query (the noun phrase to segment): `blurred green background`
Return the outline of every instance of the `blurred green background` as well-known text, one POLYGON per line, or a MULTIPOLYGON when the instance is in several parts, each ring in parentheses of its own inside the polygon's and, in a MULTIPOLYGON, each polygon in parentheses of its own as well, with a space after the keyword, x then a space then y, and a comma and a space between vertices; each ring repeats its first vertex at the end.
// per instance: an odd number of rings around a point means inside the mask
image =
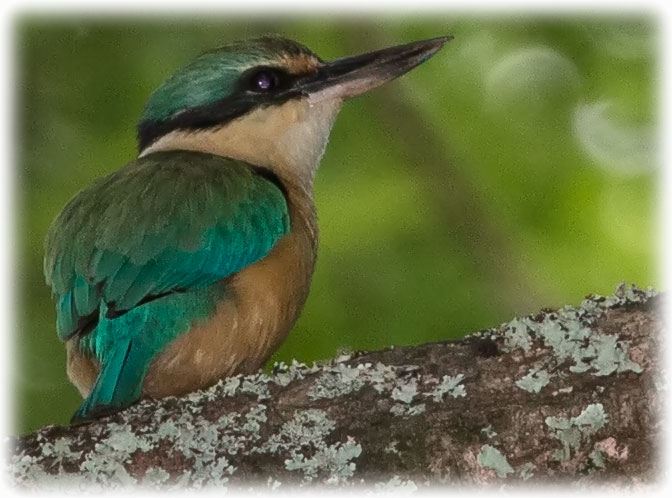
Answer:
POLYGON ((201 52, 234 39, 272 32, 299 40, 327 59, 443 34, 453 34, 456 39, 430 61, 395 82, 346 104, 336 124, 315 185, 321 232, 321 246, 311 294, 300 321, 273 359, 310 361, 327 358, 344 349, 371 349, 455 338, 549 306, 577 303, 588 293, 611 293, 618 282, 629 281, 643 286, 659 284, 657 225, 657 25, 647 17, 454 16, 447 13, 425 18, 400 17, 245 18, 241 17, 108 19, 23 16, 15 20, 16 43, 19 204, 18 237, 20 304, 15 345, 15 431, 26 432, 48 423, 66 423, 81 400, 65 376, 65 352, 56 335, 54 306, 42 275, 43 240, 50 222, 70 197, 93 180, 132 160, 136 152, 135 125, 148 95, 175 70, 201 52))

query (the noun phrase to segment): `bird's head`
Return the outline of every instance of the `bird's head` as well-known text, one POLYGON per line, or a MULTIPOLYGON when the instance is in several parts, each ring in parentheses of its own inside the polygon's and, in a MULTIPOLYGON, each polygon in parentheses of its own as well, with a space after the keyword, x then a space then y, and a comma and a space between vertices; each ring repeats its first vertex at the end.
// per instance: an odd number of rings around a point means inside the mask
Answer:
POLYGON ((241 160, 271 169, 285 179, 312 183, 313 175, 325 148, 331 128, 343 100, 363 93, 407 72, 436 53, 450 37, 441 37, 327 62, 299 43, 277 36, 265 36, 260 38, 238 42, 204 53, 164 82, 151 96, 144 110, 138 129, 139 145, 141 156, 159 150, 187 149, 213 153, 241 160))

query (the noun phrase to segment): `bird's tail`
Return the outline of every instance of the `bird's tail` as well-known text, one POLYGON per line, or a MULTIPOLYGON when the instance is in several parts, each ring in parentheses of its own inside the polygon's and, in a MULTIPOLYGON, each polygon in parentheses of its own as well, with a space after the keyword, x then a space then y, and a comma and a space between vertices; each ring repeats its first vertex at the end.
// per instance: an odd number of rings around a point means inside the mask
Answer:
POLYGON ((71 419, 71 423, 75 424, 89 421, 119 410, 129 406, 140 398, 142 382, 149 366, 149 355, 129 338, 117 344, 106 358, 91 391, 71 419))

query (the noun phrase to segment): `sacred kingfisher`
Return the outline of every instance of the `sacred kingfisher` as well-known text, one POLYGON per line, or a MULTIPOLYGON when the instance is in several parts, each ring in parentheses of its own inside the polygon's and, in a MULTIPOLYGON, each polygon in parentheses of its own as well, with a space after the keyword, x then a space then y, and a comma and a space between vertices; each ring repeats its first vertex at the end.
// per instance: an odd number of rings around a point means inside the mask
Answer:
POLYGON ((434 55, 451 37, 444 36, 327 62, 297 42, 273 35, 230 44, 203 54, 165 81, 149 98, 138 126, 139 156, 124 167, 94 182, 72 198, 52 223, 45 242, 44 273, 56 300, 58 337, 67 343, 67 375, 85 399, 72 418, 74 422, 88 420, 126 407, 143 397, 158 398, 202 389, 229 375, 254 372, 266 361, 292 328, 307 298, 316 258, 318 234, 312 182, 342 102, 402 75, 434 55))

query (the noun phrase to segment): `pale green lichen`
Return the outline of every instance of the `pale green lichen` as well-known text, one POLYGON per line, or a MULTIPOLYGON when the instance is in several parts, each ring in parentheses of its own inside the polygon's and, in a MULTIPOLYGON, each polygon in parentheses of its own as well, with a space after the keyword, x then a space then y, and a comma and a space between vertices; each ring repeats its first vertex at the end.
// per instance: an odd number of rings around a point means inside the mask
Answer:
POLYGON ((236 375, 238 376, 222 379, 214 385, 207 389, 190 394, 189 396, 196 396, 195 402, 201 401, 200 400, 197 395, 202 394, 205 399, 209 400, 213 400, 219 397, 231 397, 235 395, 242 382, 242 375, 236 375))
POLYGON ((532 339, 528 332, 528 326, 525 320, 516 318, 507 325, 505 331, 504 344, 503 351, 511 351, 518 348, 522 349, 526 352, 530 350, 532 343, 532 339))
POLYGON ((390 396, 392 400, 397 401, 391 408, 390 412, 396 416, 402 416, 406 417, 415 416, 425 412, 427 406, 423 403, 411 404, 421 392, 418 388, 418 380, 414 377, 407 378, 401 377, 396 379, 390 396))
POLYGON ((629 346, 627 342, 619 341, 617 337, 609 335, 595 334, 591 339, 589 347, 594 358, 587 366, 595 370, 594 375, 599 376, 609 375, 614 372, 619 373, 629 371, 639 373, 643 372, 641 366, 630 359, 628 354, 629 346))
POLYGON ((47 457, 53 456, 55 463, 61 465, 64 460, 69 461, 78 459, 82 456, 82 451, 72 451, 71 446, 73 442, 72 438, 61 437, 56 439, 53 444, 47 441, 43 442, 41 447, 42 449, 42 454, 47 457))
POLYGON ((418 386, 416 378, 405 379, 399 379, 391 393, 391 398, 396 401, 399 401, 403 403, 410 404, 418 393, 418 386))
POLYGON ((549 383, 550 379, 550 374, 545 370, 540 370, 532 369, 528 374, 516 382, 517 387, 532 393, 539 393, 541 389, 549 383))
POLYGON ((342 362, 332 362, 321 367, 321 374, 307 392, 308 397, 313 400, 322 399, 330 399, 351 394, 357 392, 367 384, 381 394, 389 392, 392 399, 404 403, 411 403, 414 397, 418 394, 417 379, 406 375, 420 368, 412 365, 396 366, 389 366, 378 363, 374 366, 370 363, 365 363, 354 366, 347 365, 342 362))
POLYGON ((387 365, 377 362, 374 368, 371 368, 371 363, 365 363, 364 366, 367 372, 367 377, 376 391, 380 393, 384 392, 387 386, 396 380, 396 371, 395 367, 387 365))
MULTIPOLYGON (((390 366, 378 363, 374 366, 370 363, 359 364, 355 367, 342 363, 334 363, 322 366, 322 373, 315 381, 306 394, 312 400, 343 396, 357 392, 367 384, 381 394, 389 393, 391 399, 396 402, 390 410, 394 415, 403 416, 411 416, 418 415, 424 412, 427 407, 422 403, 413 405, 419 394, 431 395, 420 391, 417 378, 411 375, 420 368, 412 365, 390 366)), ((456 385, 462 380, 462 375, 458 378, 444 378, 444 383, 435 390, 433 396, 440 398, 446 391, 455 396, 464 395, 464 388, 456 385)))
POLYGON ((398 441, 392 439, 384 449, 385 454, 386 453, 393 454, 399 454, 399 450, 397 448, 398 441))
POLYGON ((344 483, 354 472, 356 465, 352 460, 358 457, 361 453, 361 446, 352 438, 348 436, 345 442, 337 442, 331 445, 326 445, 325 438, 335 429, 335 424, 327 415, 326 411, 315 409, 309 409, 296 412, 293 419, 283 424, 278 432, 271 435, 268 439, 259 449, 253 452, 276 454, 280 453, 290 455, 285 461, 285 469, 303 471, 304 482, 309 482, 316 478, 319 473, 326 474, 326 484, 344 483))
POLYGON ((654 288, 650 286, 643 290, 633 285, 629 285, 625 283, 620 283, 617 287, 613 295, 605 298, 605 306, 614 306, 629 303, 642 303, 653 297, 655 297, 657 293, 654 288))
POLYGON ((402 480, 399 476, 395 475, 388 482, 375 483, 374 489, 379 492, 399 494, 406 494, 413 493, 418 490, 417 486, 411 479, 402 480))
POLYGON ((454 398, 462 397, 466 396, 466 389, 461 383, 464 378, 464 374, 457 374, 459 375, 451 376, 447 375, 443 376, 442 382, 432 391, 430 393, 426 393, 425 396, 431 397, 436 402, 441 402, 446 394, 447 394, 454 398))
POLYGON ((144 485, 152 487, 160 487, 167 482, 170 478, 170 474, 163 469, 155 467, 150 467, 146 472, 142 482, 144 485))
POLYGON ((109 446, 113 451, 126 453, 130 455, 137 450, 148 451, 152 449, 152 442, 145 438, 138 438, 136 433, 132 429, 129 424, 124 424, 108 423, 109 436, 104 443, 99 443, 109 446))
POLYGON ((267 383, 270 380, 269 377, 263 374, 258 374, 254 376, 249 376, 244 379, 242 384, 240 387, 240 392, 256 395, 259 401, 268 399, 270 398, 270 394, 267 383))
POLYGON ((517 467, 516 471, 521 479, 525 481, 531 478, 534 474, 534 470, 536 470, 536 466, 531 462, 527 462, 517 467))
POLYGON ((553 430, 552 435, 562 443, 563 447, 561 450, 557 450, 554 454, 555 459, 561 461, 566 461, 570 459, 572 450, 578 450, 583 442, 587 440, 608 423, 608 417, 602 404, 598 403, 589 405, 576 417, 569 418, 559 417, 546 417, 545 424, 553 430))
MULTIPOLYGON (((642 368, 629 357, 629 346, 627 342, 618 340, 618 336, 593 332, 590 327, 608 308, 626 304, 643 303, 656 294, 651 288, 642 291, 633 286, 626 286, 622 284, 617 290, 615 295, 609 298, 594 297, 583 301, 580 307, 565 306, 556 312, 545 313, 540 321, 529 318, 515 319, 500 328, 504 341, 503 349, 508 352, 519 348, 528 353, 534 340, 540 340, 544 346, 552 350, 556 364, 569 362, 569 371, 576 373, 586 372, 598 376, 627 372, 641 373, 642 368)), ((529 378, 523 381, 523 385, 535 389, 541 379, 529 378)))
POLYGON ((272 381, 276 384, 284 387, 288 385, 293 381, 303 379, 307 375, 315 372, 319 370, 319 367, 314 363, 310 368, 294 359, 293 359, 289 366, 283 362, 273 364, 273 372, 272 381))
POLYGON ((396 416, 404 416, 406 417, 418 415, 422 413, 426 410, 426 405, 423 403, 416 405, 412 405, 402 404, 396 403, 391 407, 390 412, 396 416))
POLYGON ((594 467, 602 469, 606 468, 604 461, 603 454, 601 450, 596 448, 589 454, 589 458, 594 467))
MULTIPOLYGON (((317 473, 326 482, 343 482, 352 472, 362 447, 351 438, 326 445, 325 437, 333 432, 335 425, 322 410, 298 410, 292 419, 262 443, 260 434, 267 421, 266 406, 259 402, 269 398, 271 384, 284 386, 319 370, 345 385, 350 392, 366 384, 380 393, 413 402, 418 392, 417 380, 408 375, 420 368, 412 365, 394 366, 366 363, 354 367, 342 361, 319 367, 308 367, 293 361, 291 365, 277 364, 273 376, 260 373, 244 377, 240 375, 222 380, 210 388, 187 396, 181 401, 183 411, 176 419, 173 406, 167 410, 164 404, 175 404, 175 397, 156 403, 142 401, 125 412, 126 419, 149 412, 154 422, 133 432, 127 423, 112 423, 93 427, 91 435, 99 440, 94 452, 83 452, 84 441, 77 438, 57 440, 54 444, 43 444, 44 453, 38 457, 13 455, 12 472, 17 481, 39 487, 47 483, 73 481, 65 476, 49 476, 39 466, 45 458, 60 464, 76 465, 86 477, 75 481, 112 488, 137 483, 127 470, 127 465, 137 452, 152 452, 162 443, 172 455, 190 462, 189 470, 168 478, 157 470, 151 470, 142 481, 145 485, 167 489, 227 484, 237 469, 230 462, 234 458, 254 453, 286 455, 289 467, 301 471, 308 480, 317 473), (204 402, 243 394, 258 401, 243 412, 230 412, 213 421, 202 419, 201 410, 204 402)), ((403 403, 405 416, 420 414, 426 408, 424 404, 403 403)), ((317 396, 343 394, 343 390, 329 393, 326 382, 312 392, 317 396)))
MULTIPOLYGON (((164 475, 157 470, 148 473, 142 482, 149 485, 170 488, 182 486, 197 487, 207 484, 212 485, 225 484, 236 469, 221 454, 227 452, 234 455, 252 446, 259 440, 259 427, 266 422, 266 406, 257 404, 252 406, 246 413, 232 413, 212 423, 189 411, 182 412, 177 419, 159 423, 154 433, 142 428, 133 432, 129 424, 112 422, 97 427, 99 440, 95 445, 95 451, 88 451, 81 459, 82 451, 75 451, 72 447, 81 447, 83 441, 78 438, 50 446, 47 451, 48 455, 44 455, 29 462, 36 472, 42 458, 48 456, 60 462, 79 466, 81 476, 74 480, 88 485, 103 485, 106 489, 137 484, 136 479, 129 475, 125 465, 136 452, 150 452, 163 442, 169 443, 170 451, 191 461, 190 470, 175 478, 168 485, 164 475)), ((77 474, 42 476, 32 479, 27 478, 31 470, 27 469, 21 479, 35 486, 52 486, 55 480, 65 484, 72 483, 77 474)), ((152 415, 160 418, 163 414, 163 407, 158 407, 152 415)))
POLYGON ((310 399, 332 398, 349 394, 357 391, 365 385, 365 380, 363 376, 360 376, 360 369, 351 367, 341 363, 339 363, 332 367, 326 368, 324 372, 319 376, 307 394, 310 399))
POLYGON ((293 453, 290 459, 285 460, 285 467, 289 470, 299 470, 303 472, 304 476, 304 482, 310 482, 317 477, 319 472, 324 473, 326 472, 328 476, 325 482, 328 484, 341 484, 345 482, 353 475, 357 465, 352 460, 359 457, 362 450, 361 446, 352 438, 349 436, 344 444, 339 442, 329 446, 322 444, 312 455, 307 457, 301 453, 293 453))
POLYGON ((108 482, 123 486, 133 485, 137 482, 133 477, 129 475, 125 467, 122 462, 131 456, 129 452, 121 450, 125 457, 120 457, 118 453, 111 446, 104 443, 97 443, 95 446, 95 451, 87 453, 84 460, 80 465, 80 469, 88 482, 93 483, 104 483, 108 482))
POLYGON ((283 424, 278 432, 271 435, 260 449, 260 453, 270 452, 275 453, 282 451, 292 452, 299 451, 305 446, 320 446, 326 436, 332 432, 335 427, 335 423, 328 417, 325 411, 317 409, 309 409, 295 412, 294 417, 283 424))
POLYGON ((506 478, 508 474, 513 473, 514 471, 505 456, 497 449, 489 445, 484 445, 481 449, 477 457, 478 463, 484 467, 493 470, 498 477, 502 478, 506 478))

